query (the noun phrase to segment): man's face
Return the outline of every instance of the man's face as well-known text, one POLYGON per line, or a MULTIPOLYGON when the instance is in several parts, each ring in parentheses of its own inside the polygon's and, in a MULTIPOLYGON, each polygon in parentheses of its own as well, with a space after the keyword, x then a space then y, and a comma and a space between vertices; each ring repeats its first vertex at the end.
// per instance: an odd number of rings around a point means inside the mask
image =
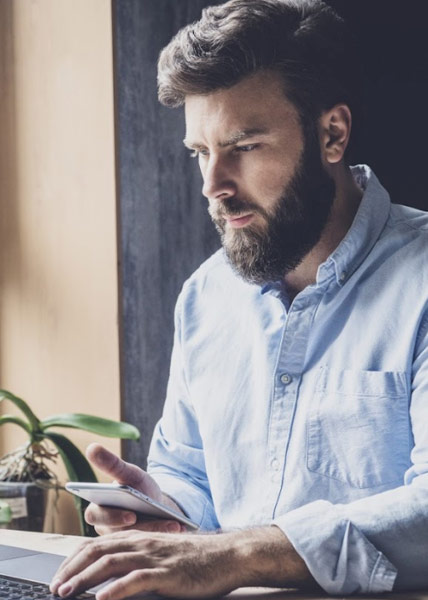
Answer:
POLYGON ((275 73, 261 72, 243 80, 235 86, 206 95, 193 95, 186 98, 186 144, 198 158, 204 182, 203 193, 209 200, 209 212, 218 230, 229 261, 238 274, 247 281, 260 284, 281 279, 298 265, 319 240, 329 216, 335 193, 335 184, 323 167, 320 155, 320 148, 314 123, 314 135, 305 139, 296 109, 284 96, 282 79, 275 73))

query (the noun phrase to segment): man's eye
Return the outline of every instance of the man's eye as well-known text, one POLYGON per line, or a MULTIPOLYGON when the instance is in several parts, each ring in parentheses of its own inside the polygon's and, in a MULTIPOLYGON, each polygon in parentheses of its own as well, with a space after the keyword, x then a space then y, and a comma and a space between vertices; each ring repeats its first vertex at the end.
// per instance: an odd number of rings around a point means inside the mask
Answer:
POLYGON ((199 149, 200 150, 195 149, 191 151, 190 157, 193 158, 197 158, 201 156, 206 156, 209 154, 207 150, 199 149))
POLYGON ((240 152, 247 152, 251 151, 255 149, 260 145, 258 144, 246 144, 248 145, 238 146, 237 145, 236 150, 240 152))

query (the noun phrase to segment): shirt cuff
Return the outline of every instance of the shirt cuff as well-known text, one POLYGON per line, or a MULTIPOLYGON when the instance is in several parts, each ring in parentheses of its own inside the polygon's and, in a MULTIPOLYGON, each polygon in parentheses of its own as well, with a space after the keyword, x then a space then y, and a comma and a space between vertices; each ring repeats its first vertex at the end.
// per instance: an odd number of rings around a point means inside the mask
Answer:
POLYGON ((218 528, 217 518, 211 500, 200 490, 195 486, 180 478, 162 473, 150 472, 150 476, 157 482, 163 492, 174 500, 174 501, 183 511, 188 518, 198 525, 200 529, 205 531, 214 530, 218 528))
POLYGON ((379 593, 392 590, 397 574, 397 569, 365 536, 351 521, 341 514, 343 505, 334 505, 322 499, 303 506, 273 520, 273 524, 277 525, 284 533, 304 561, 315 580, 329 594, 379 593))

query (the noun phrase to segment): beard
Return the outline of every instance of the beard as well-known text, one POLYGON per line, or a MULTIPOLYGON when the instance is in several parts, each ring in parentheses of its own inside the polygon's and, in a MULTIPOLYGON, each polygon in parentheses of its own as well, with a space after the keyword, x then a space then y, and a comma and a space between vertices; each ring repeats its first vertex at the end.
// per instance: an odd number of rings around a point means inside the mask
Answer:
POLYGON ((318 242, 330 216, 335 194, 335 182, 326 171, 322 164, 318 139, 318 135, 306 135, 304 148, 298 165, 292 178, 284 188, 273 209, 269 212, 259 205, 248 200, 235 197, 225 199, 214 209, 209 209, 210 215, 220 235, 222 244, 229 262, 236 273, 247 282, 261 285, 283 279, 287 273, 294 270, 318 242), (264 220, 264 227, 250 224, 242 229, 227 229, 225 216, 233 216, 249 212, 261 215, 264 220))

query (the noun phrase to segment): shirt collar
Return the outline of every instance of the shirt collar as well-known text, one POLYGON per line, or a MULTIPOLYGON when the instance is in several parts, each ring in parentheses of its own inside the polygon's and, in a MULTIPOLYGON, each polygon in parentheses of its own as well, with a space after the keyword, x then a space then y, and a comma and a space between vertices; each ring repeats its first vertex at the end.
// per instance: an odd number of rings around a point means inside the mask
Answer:
POLYGON ((356 182, 363 191, 363 196, 353 222, 347 233, 338 246, 323 264, 319 266, 317 274, 317 285, 329 278, 333 269, 338 284, 342 286, 368 255, 382 232, 389 216, 391 201, 388 193, 370 168, 366 165, 358 165, 350 168, 356 182))
MULTIPOLYGON (((389 215, 391 202, 388 193, 380 183, 373 171, 366 165, 356 165, 351 168, 352 175, 357 183, 364 193, 352 225, 343 239, 327 260, 318 267, 316 282, 319 287, 334 275, 338 283, 341 287, 369 253, 379 237, 385 225, 389 215)), ((279 290, 283 287, 282 282, 273 282, 262 286, 261 290, 262 294, 272 290, 279 290)))

